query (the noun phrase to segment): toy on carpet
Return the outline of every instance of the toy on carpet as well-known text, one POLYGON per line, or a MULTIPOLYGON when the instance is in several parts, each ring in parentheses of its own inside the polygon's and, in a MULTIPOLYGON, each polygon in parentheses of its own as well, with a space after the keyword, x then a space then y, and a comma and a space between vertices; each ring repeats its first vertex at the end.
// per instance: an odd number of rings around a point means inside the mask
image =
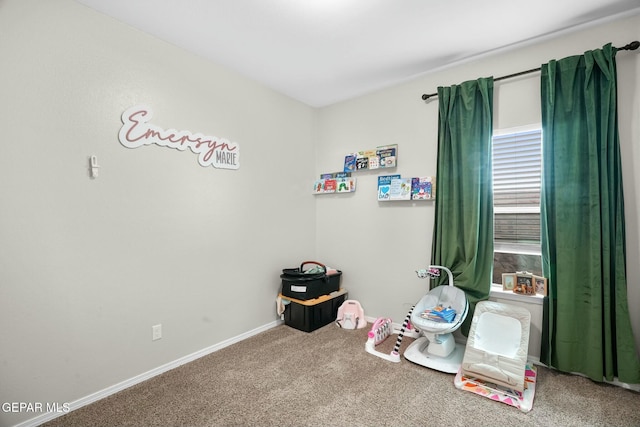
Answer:
POLYGON ((404 335, 418 337, 418 332, 413 329, 410 320, 411 314, 414 307, 412 307, 405 319, 400 330, 395 332, 391 318, 377 318, 368 334, 368 339, 365 345, 365 350, 371 354, 395 363, 400 362, 400 356, 399 351, 404 335), (397 333, 398 335, 396 342, 392 351, 388 354, 376 350, 375 347, 385 341, 391 335, 397 333))
POLYGON ((367 324, 362 306, 357 300, 345 300, 338 309, 336 323, 340 328, 347 329, 358 329, 365 328, 367 324))

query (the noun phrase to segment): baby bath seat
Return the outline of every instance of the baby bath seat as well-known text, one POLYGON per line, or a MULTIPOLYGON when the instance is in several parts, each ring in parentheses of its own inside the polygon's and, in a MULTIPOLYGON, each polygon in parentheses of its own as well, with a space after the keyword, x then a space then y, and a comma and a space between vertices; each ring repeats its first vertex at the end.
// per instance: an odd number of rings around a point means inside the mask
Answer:
POLYGON ((475 393, 516 407, 525 412, 531 410, 533 401, 537 373, 535 367, 527 361, 530 330, 530 312, 523 307, 488 301, 482 301, 477 304, 471 326, 461 367, 454 381, 457 388, 475 393))
POLYGON ((428 292, 416 305, 411 314, 411 322, 415 328, 421 331, 422 335, 406 348, 403 357, 412 362, 436 370, 449 373, 458 373, 464 353, 464 345, 456 343, 452 333, 461 326, 468 313, 468 303, 464 291, 454 286, 453 275, 448 268, 441 266, 431 266, 426 270, 417 271, 419 277, 438 277, 440 268, 448 273, 448 285, 441 285, 428 292), (454 319, 450 322, 435 321, 424 318, 421 314, 438 306, 454 309, 456 313, 454 319))

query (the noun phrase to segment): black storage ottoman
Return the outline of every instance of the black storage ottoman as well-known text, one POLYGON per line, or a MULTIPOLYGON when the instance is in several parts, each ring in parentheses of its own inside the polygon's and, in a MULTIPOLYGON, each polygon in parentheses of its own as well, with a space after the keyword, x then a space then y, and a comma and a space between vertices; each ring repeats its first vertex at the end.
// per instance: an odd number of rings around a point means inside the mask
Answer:
POLYGON ((301 300, 290 298, 280 294, 281 298, 291 302, 285 306, 284 317, 286 325, 305 332, 311 332, 336 320, 338 309, 346 299, 348 294, 345 289, 341 289, 328 295, 323 295, 317 298, 308 300, 301 300))

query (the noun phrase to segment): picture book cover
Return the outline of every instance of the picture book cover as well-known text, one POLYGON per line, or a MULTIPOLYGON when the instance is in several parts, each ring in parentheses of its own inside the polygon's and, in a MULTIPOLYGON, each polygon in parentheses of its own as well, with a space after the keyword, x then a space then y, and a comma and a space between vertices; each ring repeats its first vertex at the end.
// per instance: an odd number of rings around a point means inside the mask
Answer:
POLYGON ((380 166, 379 158, 377 155, 373 155, 373 156, 368 157, 368 169, 378 169, 380 166))
POLYGON ((356 160, 356 170, 363 170, 368 169, 369 163, 369 158, 367 157, 357 157, 356 160))
POLYGON ((389 200, 411 200, 412 178, 395 178, 391 180, 389 191, 389 200))
POLYGON ((321 180, 317 180, 314 182, 313 193, 318 194, 324 193, 324 189, 325 181, 324 179, 319 179, 321 180))
POLYGON ((320 174, 320 179, 326 179, 339 178, 350 177, 352 173, 348 172, 334 172, 332 173, 324 173, 320 174))
POLYGON ((357 154, 353 153, 345 156, 344 168, 343 172, 352 172, 356 170, 356 164, 357 154))
POLYGON ((396 160, 397 156, 397 145, 390 145, 388 146, 384 146, 378 147, 376 152, 379 159, 379 168, 389 168, 396 167, 397 164, 396 160))
POLYGON ((337 180, 333 178, 331 179, 325 179, 324 182, 324 193, 332 193, 336 192, 337 186, 337 180))
POLYGON ((356 170, 377 169, 378 161, 375 148, 369 150, 365 150, 357 152, 356 166, 356 170))
POLYGON ((357 153, 358 157, 368 158, 377 156, 376 155, 377 151, 376 149, 368 149, 370 150, 366 150, 360 151, 357 153))
POLYGON ((391 175, 387 176, 378 176, 378 201, 386 201, 390 200, 390 191, 391 183, 393 179, 399 179, 401 175, 391 175))
POLYGON ((412 195, 411 200, 427 200, 432 199, 433 177, 429 176, 423 177, 416 177, 412 178, 412 195))
POLYGON ((343 178, 338 178, 336 179, 337 183, 337 192, 351 192, 355 191, 355 178, 349 177, 345 177, 343 178))

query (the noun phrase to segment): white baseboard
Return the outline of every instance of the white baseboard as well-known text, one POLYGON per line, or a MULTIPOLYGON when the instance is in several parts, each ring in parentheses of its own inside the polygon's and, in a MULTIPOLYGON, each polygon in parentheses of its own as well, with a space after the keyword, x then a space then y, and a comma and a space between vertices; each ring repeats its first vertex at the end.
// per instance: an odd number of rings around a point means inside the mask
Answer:
MULTIPOLYGON (((244 333, 208 347, 165 364, 129 379, 69 403, 69 412, 73 411, 114 394, 173 369, 241 341, 277 326, 284 322, 277 320, 244 333)), ((15 427, 35 427, 61 416, 65 414, 60 412, 47 412, 13 426, 15 427)))

